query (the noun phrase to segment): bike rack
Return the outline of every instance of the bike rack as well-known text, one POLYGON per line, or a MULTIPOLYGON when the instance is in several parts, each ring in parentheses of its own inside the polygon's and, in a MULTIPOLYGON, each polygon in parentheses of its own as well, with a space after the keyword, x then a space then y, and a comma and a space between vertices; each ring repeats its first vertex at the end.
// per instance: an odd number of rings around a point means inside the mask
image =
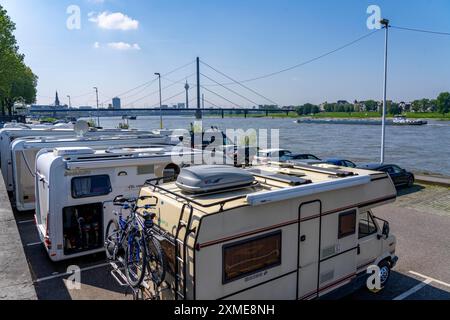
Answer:
POLYGON ((129 288, 132 292, 134 300, 155 300, 157 298, 150 292, 150 287, 146 281, 143 282, 140 288, 135 288, 130 285, 124 273, 124 262, 122 258, 120 258, 116 261, 122 265, 122 267, 118 266, 116 262, 112 261, 110 263, 112 269, 110 273, 115 280, 119 285, 119 286, 129 288), (144 295, 150 296, 150 298, 146 299, 144 295))

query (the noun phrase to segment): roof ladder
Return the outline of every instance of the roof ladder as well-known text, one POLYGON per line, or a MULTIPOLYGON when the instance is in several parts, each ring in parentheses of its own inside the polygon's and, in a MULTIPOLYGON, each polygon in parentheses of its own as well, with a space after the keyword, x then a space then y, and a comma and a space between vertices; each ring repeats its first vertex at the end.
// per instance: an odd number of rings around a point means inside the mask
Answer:
POLYGON ((181 210, 180 214, 179 223, 176 230, 175 239, 175 300, 186 300, 187 286, 186 288, 187 268, 187 246, 188 238, 192 230, 188 230, 192 220, 193 210, 192 206, 188 204, 184 204, 181 210), (180 238, 180 233, 182 229, 186 230, 182 241, 180 238), (185 215, 186 207, 189 213, 187 217, 187 221, 183 219, 185 219, 185 215), (181 274, 179 273, 181 268, 181 274))

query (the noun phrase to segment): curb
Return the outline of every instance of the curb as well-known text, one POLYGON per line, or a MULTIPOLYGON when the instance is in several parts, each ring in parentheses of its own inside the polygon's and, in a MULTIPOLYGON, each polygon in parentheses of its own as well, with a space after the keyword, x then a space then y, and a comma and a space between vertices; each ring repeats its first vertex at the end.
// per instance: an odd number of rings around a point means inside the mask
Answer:
POLYGON ((442 177, 438 177, 419 175, 415 175, 415 180, 418 182, 430 185, 435 185, 445 187, 450 187, 450 178, 442 177))
POLYGON ((27 260, 24 251, 18 229, 11 206, 2 175, 0 174, 0 242, 3 244, 0 253, 0 300, 37 300, 37 295, 34 287, 27 260))

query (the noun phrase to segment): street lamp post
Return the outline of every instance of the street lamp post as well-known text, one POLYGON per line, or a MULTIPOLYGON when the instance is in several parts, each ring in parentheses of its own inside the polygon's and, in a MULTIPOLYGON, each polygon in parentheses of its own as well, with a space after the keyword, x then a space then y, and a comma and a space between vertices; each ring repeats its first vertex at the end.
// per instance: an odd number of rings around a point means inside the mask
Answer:
POLYGON ((387 77, 388 55, 388 39, 389 19, 383 19, 379 22, 385 27, 385 46, 384 69, 384 74, 383 95, 383 99, 382 122, 382 132, 381 153, 381 157, 380 161, 382 165, 385 161, 385 143, 386 125, 386 121, 387 99, 387 77))
POLYGON ((160 129, 163 129, 163 125, 162 110, 162 97, 161 80, 161 74, 159 73, 155 73, 156 76, 158 76, 159 82, 159 90, 160 106, 160 129))
POLYGON ((100 126, 100 122, 99 107, 98 89, 98 87, 94 87, 94 88, 96 92, 96 97, 97 113, 97 124, 99 128, 100 126))
POLYGON ((69 95, 67 95, 69 102, 69 108, 71 108, 71 96, 69 95))

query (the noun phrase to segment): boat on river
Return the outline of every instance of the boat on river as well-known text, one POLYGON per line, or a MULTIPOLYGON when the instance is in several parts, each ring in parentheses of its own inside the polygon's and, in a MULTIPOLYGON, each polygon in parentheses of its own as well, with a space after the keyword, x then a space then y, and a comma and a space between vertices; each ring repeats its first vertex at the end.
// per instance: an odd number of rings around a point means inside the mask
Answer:
POLYGON ((429 122, 422 120, 413 120, 407 119, 407 117, 406 116, 398 115, 399 116, 395 116, 393 120, 393 125, 425 125, 429 122))
MULTIPOLYGON (((356 125, 381 125, 382 123, 381 119, 346 119, 326 118, 322 119, 306 118, 302 118, 294 121, 294 123, 301 124, 333 124, 356 125)), ((397 116, 392 120, 386 120, 386 125, 426 125, 428 121, 420 120, 412 120, 408 119, 404 116, 397 116)))

